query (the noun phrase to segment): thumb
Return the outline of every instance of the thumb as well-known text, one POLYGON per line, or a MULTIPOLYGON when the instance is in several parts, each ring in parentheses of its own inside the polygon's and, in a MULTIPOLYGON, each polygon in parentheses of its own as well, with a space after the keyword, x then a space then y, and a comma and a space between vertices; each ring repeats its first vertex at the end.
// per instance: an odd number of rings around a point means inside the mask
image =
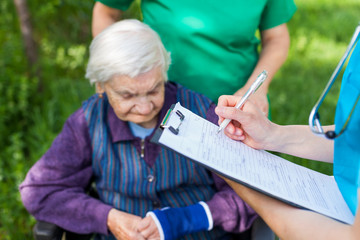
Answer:
POLYGON ((138 231, 142 231, 147 228, 149 227, 147 226, 149 226, 151 222, 151 218, 150 217, 146 217, 144 218, 139 222, 137 227, 138 231))

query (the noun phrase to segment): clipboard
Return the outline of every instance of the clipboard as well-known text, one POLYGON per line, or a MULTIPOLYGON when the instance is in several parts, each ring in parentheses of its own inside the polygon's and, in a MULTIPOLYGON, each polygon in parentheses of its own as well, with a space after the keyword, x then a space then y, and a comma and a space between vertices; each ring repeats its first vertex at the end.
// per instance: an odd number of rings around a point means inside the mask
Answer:
MULTIPOLYGON (((176 104, 172 104, 170 108, 168 110, 160 124, 158 129, 155 132, 153 136, 150 141, 157 144, 161 145, 164 147, 169 148, 159 143, 159 139, 164 130, 164 129, 168 128, 172 133, 176 135, 179 133, 181 124, 175 127, 170 125, 167 125, 171 114, 172 114, 172 110, 174 109, 175 105, 176 104)), ((184 115, 180 112, 182 111, 178 111, 177 114, 179 116, 179 120, 183 120, 184 119, 184 115)))
POLYGON ((217 134, 218 126, 204 119, 178 104, 171 106, 151 140, 151 141, 164 147, 172 150, 209 170, 253 189, 274 198, 299 208, 310 210, 348 224, 352 224, 355 218, 348 207, 339 190, 334 178, 296 164, 277 156, 262 150, 255 150, 240 142, 232 140, 221 133, 217 134))

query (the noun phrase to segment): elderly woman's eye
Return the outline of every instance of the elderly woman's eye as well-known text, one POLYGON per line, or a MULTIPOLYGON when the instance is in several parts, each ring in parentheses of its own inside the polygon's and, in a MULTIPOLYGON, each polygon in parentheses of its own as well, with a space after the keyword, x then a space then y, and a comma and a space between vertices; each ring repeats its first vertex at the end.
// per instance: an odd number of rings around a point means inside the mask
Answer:
POLYGON ((133 94, 122 94, 122 98, 127 99, 129 99, 133 97, 133 94))
POLYGON ((150 95, 157 95, 158 94, 158 90, 155 90, 148 93, 150 95))

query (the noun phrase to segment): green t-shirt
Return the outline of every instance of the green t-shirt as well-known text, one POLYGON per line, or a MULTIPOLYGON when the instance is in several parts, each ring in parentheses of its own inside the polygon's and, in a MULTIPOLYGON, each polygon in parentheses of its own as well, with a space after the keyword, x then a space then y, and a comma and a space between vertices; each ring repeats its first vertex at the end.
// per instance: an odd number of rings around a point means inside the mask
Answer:
MULTIPOLYGON (((171 52, 172 64, 169 70, 169 80, 177 82, 191 89, 204 94, 216 102, 219 96, 225 94, 232 94, 243 86, 252 72, 259 58, 258 50, 259 40, 255 35, 256 31, 268 29, 289 21, 296 10, 293 0, 225 0, 221 1, 205 0, 142 0, 141 5, 143 20, 159 34, 167 50, 171 52)), ((123 10, 128 8, 133 0, 97 0, 108 6, 123 10)))

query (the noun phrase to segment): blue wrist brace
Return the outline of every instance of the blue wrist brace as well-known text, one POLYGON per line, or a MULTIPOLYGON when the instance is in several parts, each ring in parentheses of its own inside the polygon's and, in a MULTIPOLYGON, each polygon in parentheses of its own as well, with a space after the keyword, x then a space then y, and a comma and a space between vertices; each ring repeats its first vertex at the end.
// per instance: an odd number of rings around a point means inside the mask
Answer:
POLYGON ((209 222, 208 217, 204 208, 200 203, 195 204, 187 207, 177 208, 166 208, 159 210, 154 210, 153 213, 155 214, 159 221, 163 230, 165 240, 174 240, 184 235, 199 231, 208 230, 209 226, 209 222))

